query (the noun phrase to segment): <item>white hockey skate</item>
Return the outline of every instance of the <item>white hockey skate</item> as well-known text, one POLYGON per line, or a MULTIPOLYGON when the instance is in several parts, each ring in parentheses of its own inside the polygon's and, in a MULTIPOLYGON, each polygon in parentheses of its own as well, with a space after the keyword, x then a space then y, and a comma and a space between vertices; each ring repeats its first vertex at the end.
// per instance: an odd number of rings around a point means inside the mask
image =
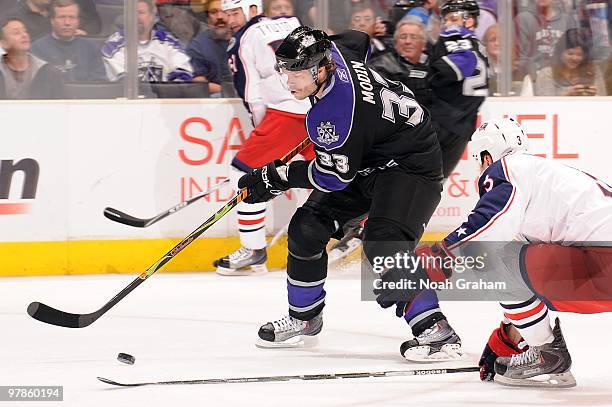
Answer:
POLYGON ((519 387, 534 387, 567 388, 576 386, 576 381, 570 370, 572 361, 560 328, 559 320, 557 317, 553 331, 554 338, 553 342, 539 346, 531 346, 523 353, 509 357, 498 357, 495 362, 495 373, 494 381, 503 385, 519 387))
POLYGON ((321 314, 308 321, 303 321, 287 315, 275 321, 267 323, 260 327, 258 334, 259 338, 256 344, 257 347, 264 348, 293 348, 305 346, 307 340, 312 345, 316 340, 315 336, 321 332, 323 323, 322 315, 321 314))
POLYGON ((226 276, 243 276, 260 275, 268 272, 266 265, 267 255, 266 249, 254 250, 242 247, 240 249, 222 258, 215 261, 214 264, 217 268, 215 273, 226 276))
POLYGON ((463 357, 460 338, 446 320, 440 320, 416 337, 403 343, 400 348, 400 352, 405 359, 416 362, 435 362, 461 360, 463 357))

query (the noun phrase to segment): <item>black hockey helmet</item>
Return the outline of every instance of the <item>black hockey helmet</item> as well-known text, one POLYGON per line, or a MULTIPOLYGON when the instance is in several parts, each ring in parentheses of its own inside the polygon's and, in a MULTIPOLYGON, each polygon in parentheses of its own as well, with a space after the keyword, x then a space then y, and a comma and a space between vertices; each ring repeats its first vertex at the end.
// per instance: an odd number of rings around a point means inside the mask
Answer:
POLYGON ((418 7, 422 7, 424 4, 424 0, 397 0, 395 4, 389 9, 389 20, 394 26, 412 9, 418 7))
POLYGON ((299 71, 308 69, 319 66, 321 62, 326 59, 330 61, 332 44, 328 36, 325 32, 305 26, 302 26, 297 28, 288 35, 278 48, 276 52, 277 68, 292 71, 299 71))
POLYGON ((440 9, 442 17, 449 13, 456 12, 465 12, 466 14, 475 18, 480 15, 480 8, 476 0, 448 0, 440 9))

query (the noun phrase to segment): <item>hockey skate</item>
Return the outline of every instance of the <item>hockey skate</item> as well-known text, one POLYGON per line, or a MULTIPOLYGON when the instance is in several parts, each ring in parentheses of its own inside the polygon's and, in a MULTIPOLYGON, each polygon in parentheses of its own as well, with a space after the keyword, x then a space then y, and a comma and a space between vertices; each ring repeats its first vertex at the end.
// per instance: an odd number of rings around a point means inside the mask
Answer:
POLYGON ((323 324, 322 315, 320 314, 308 321, 303 321, 287 315, 280 319, 272 322, 267 323, 260 328, 258 334, 259 338, 256 344, 257 347, 264 348, 288 348, 301 347, 305 345, 306 337, 313 337, 321 332, 323 324))
POLYGON ((403 343, 400 348, 400 352, 405 359, 416 362, 433 362, 455 360, 460 360, 463 356, 460 338, 446 320, 442 319, 434 323, 434 325, 424 331, 416 337, 403 343))
POLYGON ((215 261, 214 264, 217 268, 215 273, 226 276, 237 276, 258 275, 266 273, 268 271, 266 266, 267 254, 266 249, 254 250, 242 247, 240 249, 222 258, 215 261))
POLYGON ((569 353, 560 328, 559 320, 557 317, 553 331, 554 338, 553 342, 539 346, 531 346, 523 353, 509 357, 498 357, 494 364, 495 374, 494 381, 506 386, 529 387, 542 387, 565 388, 577 386, 575 379, 570 371, 571 363, 571 357, 569 353))
POLYGON ((328 264, 332 265, 347 257, 357 249, 359 248, 362 242, 363 225, 359 223, 348 230, 345 234, 342 239, 332 246, 328 253, 328 264))

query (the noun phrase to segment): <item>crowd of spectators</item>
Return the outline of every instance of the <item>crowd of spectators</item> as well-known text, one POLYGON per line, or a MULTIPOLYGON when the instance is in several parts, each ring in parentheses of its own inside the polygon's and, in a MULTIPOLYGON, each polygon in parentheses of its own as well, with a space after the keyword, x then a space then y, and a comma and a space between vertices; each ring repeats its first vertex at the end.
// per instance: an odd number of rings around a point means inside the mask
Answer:
MULTIPOLYGON (((512 94, 527 96, 599 96, 612 94, 611 30, 612 0, 513 0, 513 46, 511 50, 502 49, 501 33, 510 32, 500 27, 497 0, 479 0, 480 14, 475 33, 482 43, 489 60, 491 94, 495 96, 499 77, 509 67, 512 75, 512 94), (511 66, 505 68, 500 65, 501 53, 510 53, 511 66)), ((1 42, 1 98, 59 98, 65 96, 60 84, 121 81, 125 70, 125 43, 123 23, 123 0, 0 0, 1 42), (50 94, 52 87, 40 78, 49 75, 59 78, 56 94, 50 94)), ((138 78, 144 82, 205 82, 211 96, 223 96, 224 85, 231 83, 231 74, 225 54, 233 34, 219 0, 137 0, 138 35, 138 78)), ((326 29, 331 34, 350 28, 367 32, 372 38, 372 58, 383 55, 401 62, 392 65, 394 72, 388 75, 406 76, 427 54, 440 32, 440 7, 446 0, 329 0, 327 13, 317 9, 321 3, 315 0, 265 0, 266 6, 278 9, 278 14, 297 15, 305 25, 322 25, 322 15, 326 16, 326 29)))

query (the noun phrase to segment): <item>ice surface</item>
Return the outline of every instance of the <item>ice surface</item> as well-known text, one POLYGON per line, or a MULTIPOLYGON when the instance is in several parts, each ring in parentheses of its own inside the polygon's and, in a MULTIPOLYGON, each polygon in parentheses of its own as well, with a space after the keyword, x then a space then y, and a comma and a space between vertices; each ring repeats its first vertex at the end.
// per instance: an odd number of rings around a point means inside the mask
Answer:
MULTIPOLYGON (((274 272, 258 277, 221 277, 212 273, 194 274, 157 274, 148 280, 93 325, 82 329, 68 329, 42 324, 26 315, 27 304, 36 300, 69 312, 90 312, 100 307, 135 277, 126 275, 80 276, 0 279, 0 317, 2 329, 0 352, 0 385, 64 385, 64 401, 45 405, 114 407, 119 406, 373 406, 612 406, 612 345, 610 339, 612 315, 561 315, 564 333, 574 361, 573 371, 578 383, 578 388, 566 390, 524 389, 505 388, 493 383, 480 383, 477 372, 431 376, 233 384, 115 388, 97 381, 97 375, 123 381, 141 381, 394 370, 449 366, 458 367, 475 365, 486 340, 501 318, 497 303, 471 302, 449 302, 441 304, 450 321, 462 338, 469 360, 459 363, 418 365, 403 360, 399 354, 400 343, 409 337, 406 322, 395 317, 393 311, 380 309, 375 303, 360 301, 358 275, 355 271, 331 272, 326 287, 328 295, 324 316, 324 328, 316 347, 298 349, 272 350, 255 348, 254 343, 259 325, 286 314, 285 272, 274 272), (120 351, 136 356, 135 366, 124 365, 115 359, 120 351)), ((10 404, 41 406, 39 402, 10 404)))

